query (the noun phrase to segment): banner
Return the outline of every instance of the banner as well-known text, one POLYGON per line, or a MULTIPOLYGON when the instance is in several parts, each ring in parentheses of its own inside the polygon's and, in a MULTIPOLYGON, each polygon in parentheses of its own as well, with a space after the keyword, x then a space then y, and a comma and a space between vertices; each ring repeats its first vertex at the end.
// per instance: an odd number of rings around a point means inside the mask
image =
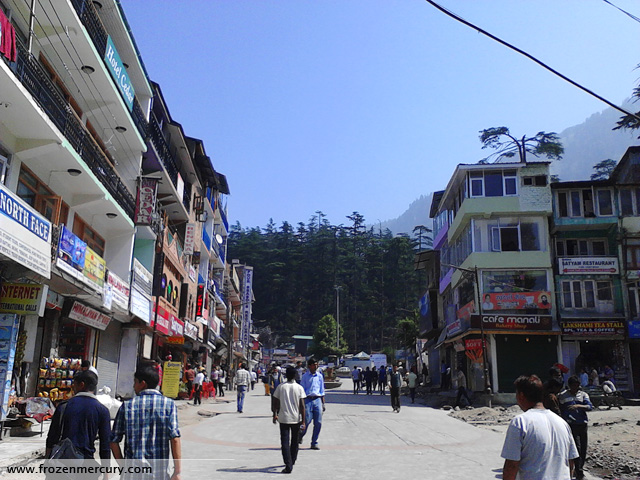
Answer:
POLYGON ((159 179, 146 177, 139 177, 134 218, 135 225, 151 225, 155 209, 158 180, 159 179))
POLYGON ((32 315, 43 316, 47 300, 48 289, 48 285, 13 283, 2 283, 0 291, 0 313, 13 313, 21 315, 32 315))
POLYGON ((196 223, 188 223, 186 226, 185 231, 184 254, 188 255, 192 255, 194 251, 195 240, 196 228, 196 223))
POLYGON ((551 296, 550 292, 544 291, 540 292, 498 293, 485 293, 483 297, 482 306, 482 311, 522 309, 551 309, 551 296))
POLYGON ((56 266, 78 280, 88 285, 94 289, 102 293, 106 271, 106 261, 89 247, 86 243, 70 231, 66 226, 62 226, 58 247, 58 252, 56 262, 56 266))
POLYGON ((0 184, 0 253, 29 269, 49 279, 51 275, 51 223, 21 199, 0 184))
POLYGON ((242 342, 245 346, 249 345, 252 319, 251 320, 252 308, 251 302, 252 300, 252 289, 253 267, 244 266, 244 285, 242 299, 242 342))
POLYGON ((9 396, 11 391, 11 383, 20 322, 18 316, 14 314, 5 314, 0 316, 0 421, 4 421, 7 417, 9 396))
POLYGON ((166 397, 174 399, 178 397, 181 378, 181 363, 178 362, 167 361, 163 363, 163 372, 161 390, 166 397))

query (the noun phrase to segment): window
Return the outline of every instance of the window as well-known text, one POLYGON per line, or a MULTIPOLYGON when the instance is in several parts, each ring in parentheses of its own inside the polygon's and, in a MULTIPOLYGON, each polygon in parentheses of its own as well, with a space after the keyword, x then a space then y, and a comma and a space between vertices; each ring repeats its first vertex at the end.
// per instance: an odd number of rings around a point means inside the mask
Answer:
POLYGON ((76 214, 74 218, 73 233, 87 244, 87 246, 93 250, 102 257, 104 257, 105 243, 104 239, 94 230, 80 217, 76 214))
POLYGON ((545 229, 542 218, 520 217, 504 217, 490 220, 478 219, 473 219, 473 251, 478 252, 523 251, 539 251, 547 249, 544 239, 545 229))
POLYGON ((610 307, 613 303, 613 296, 612 285, 610 281, 578 280, 571 280, 567 281, 562 281, 562 291, 563 305, 565 309, 591 309, 599 311, 610 311, 610 307))
POLYGON ((597 191, 598 207, 598 212, 600 216, 609 216, 613 215, 613 208, 611 191, 607 189, 597 191))
POLYGON ((523 186, 529 186, 542 187, 547 186, 548 180, 546 175, 540 175, 536 176, 529 176, 523 177, 523 186))
POLYGON ((625 259, 626 257, 626 267, 629 269, 640 269, 640 240, 628 240, 628 244, 626 246, 625 259))
POLYGON ((623 216, 640 216, 640 188, 625 188, 619 190, 620 214, 623 216))
POLYGON ((56 195, 27 168, 23 165, 21 168, 16 192, 19 197, 54 224, 62 223, 66 223, 68 215, 69 208, 61 199, 61 197, 56 195))
POLYGON ((562 239, 556 241, 556 252, 557 256, 602 256, 607 255, 607 241, 603 239, 562 239))
POLYGON ((9 158, 0 154, 0 184, 5 184, 5 181, 7 176, 9 165, 9 158))
MULTIPOLYGON (((586 217, 588 218, 596 216, 594 205, 593 193, 591 189, 583 189, 564 192, 558 192, 557 197, 559 217, 586 217)), ((612 215, 612 202, 610 190, 597 190, 598 209, 599 215, 603 216, 612 215)))
POLYGON ((640 304, 640 282, 634 282, 629 285, 628 291, 629 293, 629 303, 631 316, 636 319, 640 316, 640 312, 639 308, 640 304))
POLYGON ((471 197, 489 197, 512 196, 517 195, 517 170, 493 170, 481 172, 469 172, 469 189, 471 197))

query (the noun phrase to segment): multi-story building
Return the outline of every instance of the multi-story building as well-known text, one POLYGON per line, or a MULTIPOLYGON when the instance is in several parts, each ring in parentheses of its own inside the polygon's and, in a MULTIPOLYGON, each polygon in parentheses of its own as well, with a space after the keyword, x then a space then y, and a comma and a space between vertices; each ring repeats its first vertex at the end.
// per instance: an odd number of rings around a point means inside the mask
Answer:
POLYGON ((433 348, 440 348, 440 360, 446 362, 454 372, 459 367, 465 371, 470 387, 481 392, 488 385, 495 391, 513 392, 513 380, 523 372, 536 372, 545 377, 550 366, 558 361, 560 350, 558 325, 554 320, 555 308, 551 250, 549 244, 548 219, 552 213, 551 190, 549 184, 549 163, 540 162, 458 165, 444 192, 436 197, 432 210, 434 221, 434 249, 439 250, 441 271, 438 288, 441 306, 439 323, 442 333, 433 348))

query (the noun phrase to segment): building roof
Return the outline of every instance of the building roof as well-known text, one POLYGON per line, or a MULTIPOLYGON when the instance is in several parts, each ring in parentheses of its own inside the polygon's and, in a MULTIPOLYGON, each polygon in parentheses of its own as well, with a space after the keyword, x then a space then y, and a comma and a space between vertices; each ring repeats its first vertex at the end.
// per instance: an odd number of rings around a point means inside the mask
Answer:
POLYGON ((313 336, 299 335, 295 335, 291 337, 296 340, 313 340, 313 336))
POLYGON ((442 191, 437 191, 433 193, 431 205, 430 210, 430 218, 434 218, 437 214, 440 203, 441 200, 445 192, 444 190, 440 190, 442 191))

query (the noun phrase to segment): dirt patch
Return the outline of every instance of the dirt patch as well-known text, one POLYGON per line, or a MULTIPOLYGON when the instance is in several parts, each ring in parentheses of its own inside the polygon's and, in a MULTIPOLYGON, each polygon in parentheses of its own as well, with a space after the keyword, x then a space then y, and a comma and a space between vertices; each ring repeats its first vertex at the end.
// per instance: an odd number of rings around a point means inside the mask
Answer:
MULTIPOLYGON (((640 406, 625 406, 622 410, 614 409, 597 409, 589 413, 589 443, 585 469, 590 473, 602 478, 624 480, 638 480, 640 476, 640 406)), ((521 412, 518 405, 506 407, 490 407, 470 408, 450 412, 450 416, 476 426, 504 433, 509 423, 513 417, 521 412)))

